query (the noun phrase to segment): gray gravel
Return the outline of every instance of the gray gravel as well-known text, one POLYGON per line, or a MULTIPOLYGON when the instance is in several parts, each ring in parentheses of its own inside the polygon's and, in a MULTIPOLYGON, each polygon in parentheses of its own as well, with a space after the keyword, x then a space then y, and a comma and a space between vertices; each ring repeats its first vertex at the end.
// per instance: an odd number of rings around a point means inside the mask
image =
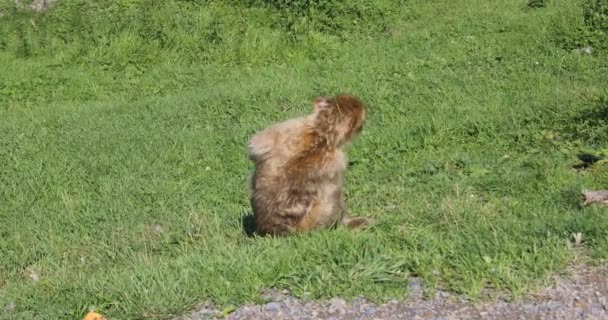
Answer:
MULTIPOLYGON (((419 280, 415 278, 410 281, 410 296, 402 301, 394 300, 377 306, 361 297, 349 302, 339 298, 323 301, 305 302, 291 296, 286 291, 282 292, 267 290, 261 294, 268 302, 262 305, 247 304, 239 307, 225 318, 234 320, 247 319, 324 319, 328 320, 351 319, 430 319, 434 320, 469 319, 552 319, 583 320, 608 319, 608 264, 598 268, 577 267, 569 278, 557 278, 554 285, 518 301, 508 302, 500 299, 492 301, 473 303, 464 298, 441 290, 432 298, 424 298, 422 293, 423 289, 419 280)), ((194 312, 178 319, 191 320, 214 319, 220 314, 217 310, 202 307, 194 312)))

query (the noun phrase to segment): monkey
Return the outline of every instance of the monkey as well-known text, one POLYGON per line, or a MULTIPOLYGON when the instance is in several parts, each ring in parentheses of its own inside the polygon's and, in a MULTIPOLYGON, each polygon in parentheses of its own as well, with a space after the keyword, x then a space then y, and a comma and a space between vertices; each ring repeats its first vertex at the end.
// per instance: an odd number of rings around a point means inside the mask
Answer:
POLYGON ((356 96, 342 94, 335 97, 317 96, 313 102, 312 113, 307 115, 277 123, 253 135, 248 142, 248 157, 254 164, 254 170, 249 182, 250 194, 250 202, 253 212, 256 234, 263 235, 288 236, 287 235, 343 225, 351 231, 372 225, 375 221, 370 218, 351 216, 346 205, 344 190, 344 180, 347 167, 347 156, 343 148, 362 132, 366 112, 362 103, 356 96))

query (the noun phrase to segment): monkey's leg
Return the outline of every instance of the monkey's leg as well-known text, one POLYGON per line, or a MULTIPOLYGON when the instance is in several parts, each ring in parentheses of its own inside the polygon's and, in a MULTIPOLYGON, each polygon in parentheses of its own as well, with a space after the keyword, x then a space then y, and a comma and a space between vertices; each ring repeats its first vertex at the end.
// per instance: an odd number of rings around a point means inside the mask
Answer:
POLYGON ((304 232, 316 229, 321 223, 320 222, 321 212, 321 208, 319 202, 309 206, 307 210, 303 214, 301 219, 296 226, 296 230, 304 232))
POLYGON ((273 236, 286 236, 296 231, 292 225, 287 224, 285 220, 280 218, 272 219, 260 219, 255 221, 256 233, 262 236, 270 235, 273 236))
POLYGON ((299 205, 294 205, 281 211, 281 213, 271 219, 272 223, 269 225, 270 233, 277 236, 284 236, 303 231, 308 231, 314 223, 314 219, 311 219, 310 210, 311 206, 299 205))

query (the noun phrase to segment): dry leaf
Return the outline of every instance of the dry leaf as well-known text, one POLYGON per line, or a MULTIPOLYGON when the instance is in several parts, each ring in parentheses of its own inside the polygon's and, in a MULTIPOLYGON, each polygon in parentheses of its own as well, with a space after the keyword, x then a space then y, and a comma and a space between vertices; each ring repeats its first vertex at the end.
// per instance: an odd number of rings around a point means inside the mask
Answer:
POLYGON ((90 312, 81 320, 108 320, 105 318, 101 315, 95 312, 90 312))

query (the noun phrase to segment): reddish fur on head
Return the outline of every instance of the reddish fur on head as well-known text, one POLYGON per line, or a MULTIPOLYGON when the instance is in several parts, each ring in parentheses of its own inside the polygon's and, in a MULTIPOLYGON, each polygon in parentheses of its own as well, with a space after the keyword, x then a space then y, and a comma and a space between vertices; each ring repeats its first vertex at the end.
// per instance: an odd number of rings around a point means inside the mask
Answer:
POLYGON ((351 95, 343 94, 332 98, 325 97, 321 96, 316 98, 313 105, 314 115, 314 128, 319 134, 327 139, 329 144, 335 147, 339 147, 348 142, 361 131, 365 118, 365 113, 363 105, 357 97, 351 95))
POLYGON ((361 131, 363 124, 365 115, 363 105, 357 97, 343 94, 333 98, 322 96, 317 97, 314 101, 310 129, 301 133, 295 144, 301 152, 286 162, 286 171, 288 176, 299 175, 303 172, 315 173, 318 170, 310 170, 314 167, 324 167, 323 163, 330 161, 336 151, 341 150, 342 146, 350 141, 361 131))

